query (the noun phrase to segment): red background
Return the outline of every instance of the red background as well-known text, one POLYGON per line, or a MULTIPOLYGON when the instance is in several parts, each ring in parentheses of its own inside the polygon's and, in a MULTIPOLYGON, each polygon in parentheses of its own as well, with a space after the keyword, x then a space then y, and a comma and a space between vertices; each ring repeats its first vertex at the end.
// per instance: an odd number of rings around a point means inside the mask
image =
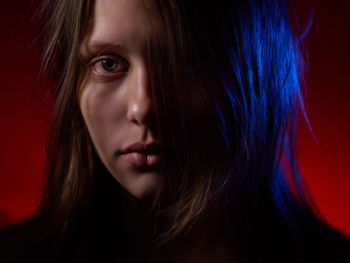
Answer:
MULTIPOLYGON (((346 0, 323 1, 311 0, 296 0, 296 9, 302 26, 306 24, 306 19, 313 9, 314 21, 307 42, 310 65, 308 77, 308 95, 306 100, 309 116, 317 141, 314 140, 303 124, 300 130, 299 157, 301 169, 307 184, 319 208, 330 224, 350 235, 350 173, 349 169, 350 159, 350 104, 349 55, 350 39, 349 21, 350 5, 346 0)), ((0 74, 1 78, 0 101, 0 168, 0 228, 19 221, 39 205, 44 171, 44 157, 47 129, 47 110, 34 95, 36 61, 34 57, 35 50, 33 45, 34 29, 33 12, 39 1, 18 0, 1 3, 0 28, 0 47, 1 53, 0 74)))

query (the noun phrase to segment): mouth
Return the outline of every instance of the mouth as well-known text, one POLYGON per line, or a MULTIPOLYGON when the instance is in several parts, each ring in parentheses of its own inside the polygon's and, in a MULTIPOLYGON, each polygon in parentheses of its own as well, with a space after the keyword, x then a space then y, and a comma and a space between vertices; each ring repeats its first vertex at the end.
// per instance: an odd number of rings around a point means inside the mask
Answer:
POLYGON ((162 148, 160 144, 154 143, 147 144, 140 142, 133 144, 129 146, 124 150, 120 151, 118 154, 125 160, 135 166, 142 168, 154 168, 158 167, 162 159, 161 154, 161 152, 162 148))

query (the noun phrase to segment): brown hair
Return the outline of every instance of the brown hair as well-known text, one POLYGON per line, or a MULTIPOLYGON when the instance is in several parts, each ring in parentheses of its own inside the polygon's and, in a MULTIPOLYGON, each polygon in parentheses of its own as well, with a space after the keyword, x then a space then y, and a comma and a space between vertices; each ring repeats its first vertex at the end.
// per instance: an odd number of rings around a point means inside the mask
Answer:
MULTIPOLYGON (((216 174, 214 163, 213 144, 219 144, 219 138, 215 139, 211 117, 202 110, 208 111, 209 100, 208 95, 204 90, 208 85, 201 77, 204 72, 196 72, 193 66, 200 63, 199 58, 192 55, 192 51, 196 49, 191 42, 185 19, 173 1, 143 1, 154 29, 149 41, 147 57, 157 116, 157 123, 160 139, 174 144, 181 156, 174 157, 172 165, 165 168, 172 175, 167 176, 162 189, 155 198, 153 208, 159 216, 164 217, 168 223, 160 240, 166 241, 180 233, 205 211, 214 194, 218 193, 219 189, 213 190, 214 182, 221 187, 218 180, 213 178, 216 174), (187 127, 192 127, 191 136, 182 129, 182 134, 175 131, 185 120, 187 127), (203 148, 201 143, 206 140, 214 142, 203 148), (163 192, 170 192, 173 196, 165 198, 163 192), (176 114, 180 108, 185 117, 176 114), (159 87, 166 87, 166 92, 162 91, 159 87), (191 85, 193 94, 188 93, 191 85), (199 115, 203 118, 196 123, 199 115), (184 69, 182 65, 189 65, 184 69), (206 160, 208 165, 203 165, 206 160), (187 145, 182 142, 187 141, 187 145)), ((78 102, 79 88, 82 84, 84 73, 84 63, 80 60, 79 51, 82 44, 91 27, 93 1, 63 1, 47 0, 42 8, 45 25, 41 40, 43 51, 43 66, 54 80, 56 87, 52 89, 55 100, 50 139, 47 151, 47 184, 39 214, 45 218, 49 216, 51 231, 60 231, 62 238, 74 226, 75 218, 79 217, 79 208, 88 201, 93 191, 94 178, 97 174, 93 147, 79 109, 78 102)))
POLYGON ((89 186, 92 182, 92 167, 91 147, 86 128, 81 116, 77 100, 77 88, 79 81, 79 71, 81 67, 79 56, 79 47, 82 39, 88 28, 85 19, 89 17, 90 7, 90 1, 45 1, 42 7, 42 20, 45 21, 40 41, 43 55, 43 66, 55 84, 50 90, 55 99, 49 142, 47 150, 46 170, 47 176, 47 181, 42 203, 39 209, 39 213, 42 217, 49 218, 55 232, 58 228, 64 234, 74 213, 89 192, 89 186))

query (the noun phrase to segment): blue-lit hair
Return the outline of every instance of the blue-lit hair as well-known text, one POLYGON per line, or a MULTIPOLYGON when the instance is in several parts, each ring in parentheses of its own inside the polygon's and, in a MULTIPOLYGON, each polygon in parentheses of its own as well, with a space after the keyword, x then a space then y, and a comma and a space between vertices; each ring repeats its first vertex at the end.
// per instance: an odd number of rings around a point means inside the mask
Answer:
MULTIPOLYGON (((225 64, 217 64, 217 71, 221 78, 228 107, 224 108, 218 102, 216 105, 217 113, 221 120, 220 124, 222 135, 225 139, 229 152, 234 148, 235 158, 243 169, 237 173, 235 180, 241 180, 247 185, 253 186, 251 194, 259 194, 260 186, 269 186, 276 204, 283 213, 288 207, 284 205, 284 198, 282 193, 290 193, 286 181, 298 191, 293 193, 303 195, 302 179, 299 173, 295 151, 297 118, 298 114, 305 117, 301 87, 303 74, 302 59, 300 50, 301 46, 297 36, 292 30, 287 5, 282 1, 271 0, 263 1, 228 1, 228 6, 221 12, 231 12, 231 16, 222 14, 223 24, 220 28, 222 39, 225 64)), ((303 200, 304 196, 298 196, 303 200)))
MULTIPOLYGON (((247 224, 253 229, 259 227, 257 221, 267 221, 275 215, 292 228, 291 232, 316 231, 315 225, 323 224, 314 214, 317 210, 310 197, 299 172, 295 148, 297 117, 301 116, 307 121, 303 103, 303 79, 304 61, 302 55, 302 45, 296 31, 292 26, 287 4, 282 0, 224 0, 217 3, 201 1, 177 1, 155 1, 159 14, 168 14, 160 17, 161 22, 151 41, 149 56, 151 81, 158 109, 158 127, 164 138, 169 134, 177 151, 173 168, 177 173, 176 165, 183 162, 182 176, 177 185, 174 181, 175 176, 169 176, 168 189, 182 189, 174 206, 176 213, 169 212, 172 216, 188 223, 193 220, 205 210, 204 206, 209 206, 214 203, 225 202, 229 221, 236 213, 241 214, 238 225, 247 224)), ((173 226, 172 231, 178 231, 173 226)))

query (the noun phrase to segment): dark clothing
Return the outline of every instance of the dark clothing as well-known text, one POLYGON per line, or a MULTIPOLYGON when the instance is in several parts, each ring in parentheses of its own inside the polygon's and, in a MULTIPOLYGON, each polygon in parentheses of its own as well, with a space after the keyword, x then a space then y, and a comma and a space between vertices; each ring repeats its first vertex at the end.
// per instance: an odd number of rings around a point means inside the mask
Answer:
MULTIPOLYGON (((110 224, 102 225, 98 222, 94 225, 89 226, 80 224, 75 233, 72 233, 71 238, 62 243, 58 243, 59 237, 53 235, 48 237, 46 233, 40 231, 42 224, 39 219, 35 219, 10 227, 2 231, 0 237, 0 263, 17 263, 21 262, 25 263, 50 262, 82 262, 86 263, 95 262, 131 262, 126 258, 128 253, 128 249, 122 239, 122 235, 118 237, 112 229, 106 228, 110 224)), ((265 225, 265 229, 261 228, 255 239, 250 241, 248 245, 238 246, 244 259, 241 262, 258 263, 299 263, 303 262, 332 263, 341 263, 350 262, 350 244, 349 239, 341 234, 337 237, 336 232, 332 229, 328 232, 321 232, 317 233, 313 236, 308 236, 302 233, 294 233, 293 238, 290 229, 284 228, 282 223, 275 224, 271 229, 271 224, 265 225)), ((169 262, 171 262, 171 255, 169 255, 169 262)))
MULTIPOLYGON (((133 243, 128 238, 122 227, 126 219, 122 219, 120 213, 120 196, 117 190, 119 186, 110 178, 109 182, 100 186, 96 183, 97 190, 88 202, 86 207, 79 211, 79 216, 66 233, 64 237, 60 237, 56 228, 46 220, 38 217, 26 222, 12 226, 0 232, 0 263, 38 263, 42 262, 59 263, 131 262, 141 262, 130 259, 133 254, 133 243)), ((282 214, 267 193, 265 199, 261 199, 261 203, 252 209, 253 205, 247 203, 247 199, 243 198, 234 213, 228 217, 233 219, 227 224, 233 227, 228 230, 233 238, 232 250, 238 252, 239 263, 308 263, 312 262, 323 263, 350 263, 350 239, 316 218, 308 209, 304 209, 295 203, 289 203, 288 215, 282 214)), ((173 263, 173 256, 169 255, 168 263, 173 263)), ((143 262, 148 262, 146 256, 143 262)))

